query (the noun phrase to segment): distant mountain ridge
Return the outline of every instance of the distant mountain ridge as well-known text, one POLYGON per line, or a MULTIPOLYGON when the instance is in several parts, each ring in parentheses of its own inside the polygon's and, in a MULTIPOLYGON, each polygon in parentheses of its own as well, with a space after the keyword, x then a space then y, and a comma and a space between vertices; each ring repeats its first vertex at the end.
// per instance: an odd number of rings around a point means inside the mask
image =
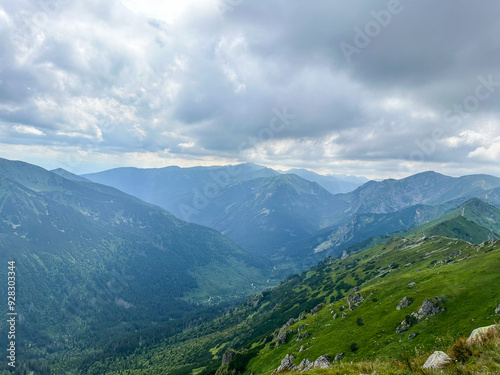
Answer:
POLYGON ((416 204, 437 205, 456 200, 465 201, 474 197, 485 199, 495 205, 500 205, 496 188, 500 188, 500 178, 487 175, 472 175, 456 178, 447 176, 434 172, 424 172, 399 180, 390 179, 377 182, 372 180, 350 193, 346 194, 342 197, 349 205, 348 213, 383 213, 394 212, 416 204))
MULTIPOLYGON (((478 197, 500 207, 500 178, 484 175, 474 175, 455 178, 432 172, 425 172, 399 180, 370 181, 345 194, 332 194, 317 184, 294 174, 282 174, 267 168, 253 164, 243 164, 238 166, 185 168, 171 167, 145 170, 129 168, 112 170, 84 176, 92 180, 119 188, 161 206, 182 218, 217 229, 248 251, 259 256, 268 266, 289 268, 289 272, 298 272, 305 267, 310 266, 326 255, 340 256, 343 249, 372 237, 410 228, 434 219, 471 198, 478 197), (326 246, 325 241, 331 241, 331 246, 326 246), (322 253, 327 247, 329 251, 322 253)), ((306 171, 309 176, 315 173, 306 171)))
POLYGON ((306 169, 291 169, 286 171, 278 171, 281 173, 290 174, 294 174, 307 180, 312 182, 316 182, 319 184, 332 194, 345 193, 351 192, 363 184, 369 181, 367 178, 354 176, 340 175, 321 175, 306 169))

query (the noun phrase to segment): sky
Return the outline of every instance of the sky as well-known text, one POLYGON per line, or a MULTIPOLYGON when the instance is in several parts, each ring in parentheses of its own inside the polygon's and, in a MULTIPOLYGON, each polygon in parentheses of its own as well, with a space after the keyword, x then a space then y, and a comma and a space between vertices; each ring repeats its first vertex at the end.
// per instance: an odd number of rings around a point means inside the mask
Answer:
POLYGON ((401 178, 430 169, 451 176, 484 173, 500 176, 500 21, 500 2, 493 0, 421 0, 349 1, 327 0, 161 0, 20 0, 0 3, 0 157, 26 161, 51 169, 60 167, 76 173, 90 173, 120 166, 147 167, 217 165, 251 162, 279 169, 306 168, 325 174, 347 174, 376 178, 401 178))

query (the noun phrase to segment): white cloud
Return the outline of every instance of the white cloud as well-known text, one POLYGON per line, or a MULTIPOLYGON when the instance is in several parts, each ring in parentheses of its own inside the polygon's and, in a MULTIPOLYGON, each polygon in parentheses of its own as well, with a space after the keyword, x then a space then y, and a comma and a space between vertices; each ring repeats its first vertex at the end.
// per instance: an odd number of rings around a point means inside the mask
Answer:
POLYGON ((31 126, 19 125, 14 125, 13 128, 17 133, 30 135, 34 135, 41 136, 46 134, 42 131, 36 128, 31 126))

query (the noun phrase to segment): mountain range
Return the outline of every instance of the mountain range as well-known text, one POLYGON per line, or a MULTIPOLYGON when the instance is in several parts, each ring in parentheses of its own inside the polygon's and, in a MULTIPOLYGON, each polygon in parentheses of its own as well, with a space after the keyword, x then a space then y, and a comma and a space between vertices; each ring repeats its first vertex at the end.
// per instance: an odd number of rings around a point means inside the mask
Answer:
POLYGON ((216 229, 227 236, 252 255, 256 255, 263 264, 277 271, 276 278, 306 269, 327 255, 340 256, 346 248, 371 237, 409 228, 434 219, 469 199, 475 196, 500 207, 500 178, 481 174, 455 178, 432 172, 425 172, 399 180, 368 181, 349 193, 332 194, 317 182, 308 180, 303 177, 321 182, 313 172, 301 170, 290 170, 301 174, 280 174, 272 169, 252 164, 243 164, 234 166, 214 167, 144 169, 120 168, 82 176, 93 181, 110 185, 158 205, 187 220, 216 229))
MULTIPOLYGON (((82 338, 91 335, 104 336, 111 331, 121 332, 132 328, 181 317, 194 306, 212 299, 220 301, 247 295, 265 282, 262 272, 253 266, 246 253, 230 240, 215 230, 179 220, 165 210, 110 187, 82 180, 78 177, 65 174, 67 178, 30 164, 0 159, 0 257, 5 265, 9 259, 16 259, 20 289, 17 304, 24 331, 29 333, 21 343, 27 347, 37 348, 41 353, 63 347, 72 348, 82 338)), ((6 280, 7 267, 1 267, 0 276, 6 280)), ((6 300, 6 289, 1 288, 1 298, 6 300)))
MULTIPOLYGON (((466 319, 454 328, 450 328, 458 314, 443 314, 439 321, 451 335, 447 342, 471 328, 470 319, 486 324, 493 318, 465 298, 488 300, 485 310, 500 304, 499 296, 486 285, 495 285, 500 233, 500 179, 492 176, 476 175, 453 178, 430 171, 399 180, 369 181, 350 192, 333 194, 315 181, 252 164, 222 167, 168 168, 153 170, 125 168, 80 177, 62 169, 50 171, 27 163, 0 159, 0 258, 5 264, 10 258, 17 261, 19 285, 19 326, 24 336, 19 345, 29 362, 25 370, 51 369, 53 373, 116 374, 126 371, 178 374, 224 374, 237 368, 240 373, 267 374, 277 367, 286 353, 300 359, 318 357, 322 351, 331 356, 348 351, 344 343, 330 339, 339 332, 362 349, 351 352, 353 360, 369 360, 375 348, 372 338, 380 334, 388 352, 403 353, 406 347, 389 334, 402 314, 390 312, 389 305, 398 303, 407 284, 414 281, 423 287, 413 298, 416 304, 442 294, 466 319), (296 321, 283 328, 289 319, 300 319, 309 334, 307 342, 292 335, 280 340, 281 329, 304 330, 296 321), (354 314, 345 309, 355 287, 367 300, 354 314), (222 355, 231 348, 230 359, 221 367, 222 355), (333 321, 330 310, 347 318, 333 321), (254 293, 243 305, 238 301, 254 293), (180 219, 162 207, 167 205, 180 219), (311 350, 302 352, 299 343, 311 350), (366 334, 358 330, 364 323, 366 334)), ((435 326, 421 325, 419 347, 428 351, 434 339, 424 338, 435 326)), ((0 277, 6 277, 6 268, 0 270, 0 277)), ((6 298, 6 291, 1 289, 0 298, 6 298)))

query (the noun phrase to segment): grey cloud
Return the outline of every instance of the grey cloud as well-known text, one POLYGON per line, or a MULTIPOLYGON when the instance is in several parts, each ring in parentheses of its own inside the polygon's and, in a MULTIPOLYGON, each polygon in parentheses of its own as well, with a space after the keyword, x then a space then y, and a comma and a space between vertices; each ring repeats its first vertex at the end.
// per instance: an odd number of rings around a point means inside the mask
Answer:
POLYGON ((376 17, 373 12, 385 11, 391 1, 351 2, 329 1, 303 2, 246 0, 222 17, 216 13, 194 8, 175 24, 133 13, 117 1, 66 1, 36 29, 25 27, 41 9, 39 2, 25 0, 1 5, 9 19, 0 19, 0 116, 4 137, 9 143, 72 146, 91 138, 93 147, 103 153, 168 151, 180 158, 209 157, 283 164, 292 161, 298 166, 335 164, 344 159, 348 163, 378 163, 376 167, 385 171, 421 152, 423 162, 450 164, 459 160, 470 166, 479 159, 470 155, 479 148, 493 149, 485 139, 463 140, 459 134, 470 129, 479 132, 499 115, 497 105, 500 86, 457 120, 454 106, 475 95, 479 77, 490 77, 500 84, 498 3, 494 1, 418 1, 401 0, 400 10, 379 33, 348 62, 339 46, 342 42, 353 44, 357 26, 362 29, 376 17), (276 110, 285 108, 297 117, 279 131, 267 132, 276 110), (7 131, 13 125, 31 126, 44 132, 45 136, 7 131), (432 133, 438 127, 449 142, 432 140, 432 133), (423 152, 421 145, 431 139, 433 152, 423 152))

